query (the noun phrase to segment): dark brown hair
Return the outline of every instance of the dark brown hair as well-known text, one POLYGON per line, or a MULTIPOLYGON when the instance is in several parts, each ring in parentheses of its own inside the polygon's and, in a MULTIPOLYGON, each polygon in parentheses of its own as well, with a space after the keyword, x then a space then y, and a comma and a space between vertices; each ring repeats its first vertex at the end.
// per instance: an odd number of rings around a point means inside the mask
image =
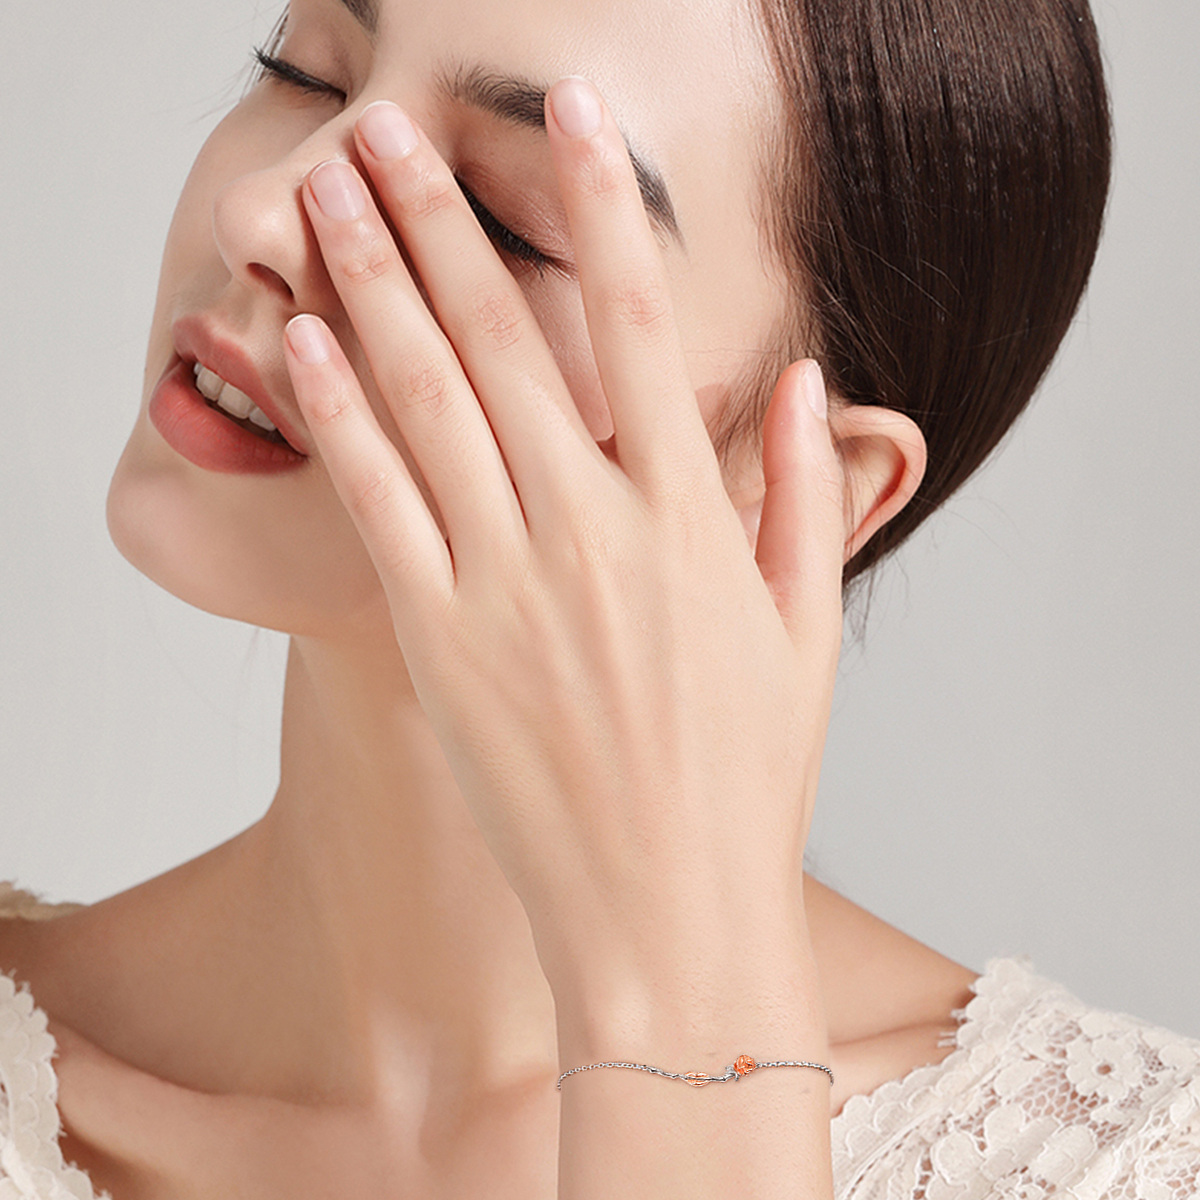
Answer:
MULTIPOLYGON (((909 415, 922 429, 930 451, 927 474, 909 507, 869 541, 846 568, 847 582, 895 548, 983 462, 1027 403, 1047 369, 1079 302, 1096 251, 1108 187, 1111 154, 1109 111, 1096 33, 1086 0, 759 0, 779 82, 781 121, 765 142, 768 247, 789 280, 791 320, 776 340, 780 354, 758 370, 760 384, 783 362, 810 355, 821 361, 831 393, 856 404, 886 405, 909 415)), ((712 436, 722 457, 760 431, 771 387, 757 386, 712 436)))

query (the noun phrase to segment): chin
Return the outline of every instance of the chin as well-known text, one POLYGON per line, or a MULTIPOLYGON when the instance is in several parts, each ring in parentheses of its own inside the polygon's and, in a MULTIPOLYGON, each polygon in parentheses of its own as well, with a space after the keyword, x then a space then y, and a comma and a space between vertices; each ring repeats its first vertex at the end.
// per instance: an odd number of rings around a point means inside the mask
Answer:
POLYGON ((118 550, 136 569, 183 601, 211 613, 289 634, 337 640, 353 634, 382 630, 392 635, 382 586, 353 524, 328 485, 319 487, 306 469, 286 476, 234 476, 215 474, 189 464, 163 443, 142 416, 116 468, 108 493, 107 514, 109 532, 118 550))

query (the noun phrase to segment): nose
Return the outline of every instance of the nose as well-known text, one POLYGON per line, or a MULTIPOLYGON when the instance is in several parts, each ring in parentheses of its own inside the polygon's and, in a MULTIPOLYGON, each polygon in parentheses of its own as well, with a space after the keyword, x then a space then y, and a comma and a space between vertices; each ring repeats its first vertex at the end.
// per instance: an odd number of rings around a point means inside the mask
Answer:
MULTIPOLYGON (((321 127, 281 154, 261 155, 244 172, 236 174, 216 192, 212 204, 212 230, 217 249, 232 278, 252 289, 268 291, 292 310, 324 311, 332 291, 316 242, 305 216, 301 198, 301 185, 313 167, 331 157, 352 155, 352 119, 340 118, 321 127)), ((244 163, 249 159, 249 147, 238 153, 244 163)))

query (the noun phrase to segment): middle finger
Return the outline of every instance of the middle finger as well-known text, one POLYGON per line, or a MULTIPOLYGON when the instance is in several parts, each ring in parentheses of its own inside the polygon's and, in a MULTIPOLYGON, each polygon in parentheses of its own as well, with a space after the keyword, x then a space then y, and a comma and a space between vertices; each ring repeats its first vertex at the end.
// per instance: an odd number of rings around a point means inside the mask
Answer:
POLYGON ((450 167, 404 112, 391 101, 377 101, 362 112, 355 129, 360 154, 435 312, 486 411, 527 511, 542 498, 552 509, 579 487, 579 451, 598 464, 609 467, 570 395, 553 354, 516 278, 479 221, 450 167))

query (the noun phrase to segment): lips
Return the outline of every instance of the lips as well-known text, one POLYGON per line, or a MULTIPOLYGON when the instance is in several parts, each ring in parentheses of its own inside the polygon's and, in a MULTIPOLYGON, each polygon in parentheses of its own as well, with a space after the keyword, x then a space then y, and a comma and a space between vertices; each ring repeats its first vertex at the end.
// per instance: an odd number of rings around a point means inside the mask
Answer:
POLYGON ((149 419, 167 443, 190 462, 207 470, 235 474, 272 473, 299 468, 308 461, 295 423, 266 389, 252 360, 234 341, 222 337, 199 317, 182 318, 174 327, 176 353, 155 388, 149 404, 149 419), (199 375, 205 394, 196 386, 199 375))
POLYGON ((251 357, 231 338, 221 333, 214 325, 200 317, 188 316, 177 321, 173 329, 175 349, 181 359, 201 365, 250 399, 279 431, 290 447, 300 454, 307 455, 309 451, 300 431, 298 415, 284 409, 280 402, 269 393, 251 357))

